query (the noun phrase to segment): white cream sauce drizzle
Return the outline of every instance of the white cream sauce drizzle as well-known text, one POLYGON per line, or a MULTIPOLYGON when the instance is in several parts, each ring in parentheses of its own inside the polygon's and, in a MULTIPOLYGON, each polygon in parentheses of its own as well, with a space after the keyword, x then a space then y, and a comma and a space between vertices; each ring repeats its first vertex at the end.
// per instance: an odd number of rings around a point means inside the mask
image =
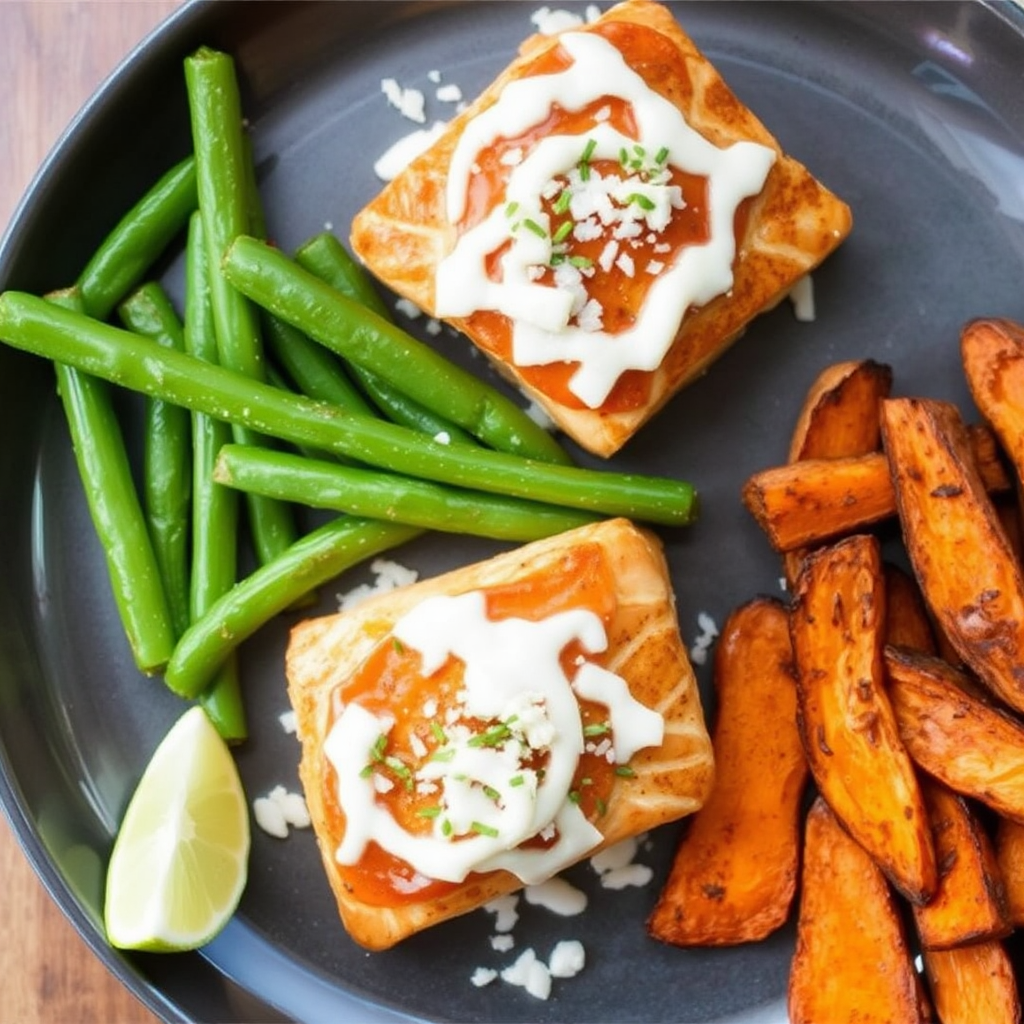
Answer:
POLYGON ((584 609, 564 611, 535 622, 515 617, 494 621, 487 617, 484 593, 476 591, 455 597, 437 596, 425 600, 395 624, 393 638, 421 654, 423 675, 429 676, 453 656, 464 662, 464 691, 461 696, 460 722, 445 722, 446 742, 412 769, 416 785, 436 789, 440 810, 430 833, 414 834, 402 827, 379 797, 372 774, 366 771, 374 745, 394 727, 391 719, 377 716, 356 702, 346 703, 327 736, 323 751, 337 773, 339 804, 346 818, 345 834, 335 854, 339 864, 356 865, 371 839, 427 878, 459 883, 472 871, 509 870, 527 884, 539 883, 576 861, 600 843, 603 836, 570 798, 570 788, 585 744, 577 694, 607 706, 618 761, 625 762, 636 750, 662 742, 664 718, 634 699, 623 679, 586 659, 571 683, 562 668, 559 654, 574 639, 589 655, 604 650, 608 642, 600 617, 584 609), (481 745, 472 741, 497 723, 507 723, 508 735, 499 743, 481 745), (555 834, 555 842, 544 848, 518 849, 525 840, 540 834, 555 834), (547 755, 543 777, 527 764, 538 752, 547 755), (476 720, 476 729, 466 728, 466 720, 476 720))
POLYGON ((465 213, 470 178, 480 153, 502 137, 513 138, 543 121, 554 104, 575 112, 604 97, 617 97, 631 105, 639 137, 626 137, 604 122, 583 135, 551 135, 541 140, 509 173, 505 197, 485 219, 462 234, 451 252, 439 264, 436 279, 436 313, 440 316, 468 316, 480 310, 500 311, 512 320, 512 361, 520 367, 570 361, 580 364, 568 386, 588 407, 599 408, 625 370, 656 370, 670 346, 689 307, 703 305, 732 288, 735 251, 733 216, 742 199, 759 193, 776 158, 774 149, 744 140, 721 150, 691 128, 673 104, 649 88, 611 43, 591 32, 568 32, 559 39, 573 61, 566 70, 514 80, 504 88, 497 102, 467 123, 450 163, 446 197, 448 219, 456 224, 465 213), (707 177, 710 236, 706 244, 689 246, 654 278, 634 327, 614 335, 571 324, 572 296, 563 289, 537 281, 530 270, 551 260, 551 243, 528 231, 511 232, 507 208, 513 202, 547 228, 541 200, 552 179, 574 169, 588 140, 595 140, 591 160, 617 160, 622 149, 640 145, 650 154, 667 148, 669 164, 686 172, 707 177), (486 257, 508 242, 510 246, 502 261, 502 281, 488 279, 486 257))

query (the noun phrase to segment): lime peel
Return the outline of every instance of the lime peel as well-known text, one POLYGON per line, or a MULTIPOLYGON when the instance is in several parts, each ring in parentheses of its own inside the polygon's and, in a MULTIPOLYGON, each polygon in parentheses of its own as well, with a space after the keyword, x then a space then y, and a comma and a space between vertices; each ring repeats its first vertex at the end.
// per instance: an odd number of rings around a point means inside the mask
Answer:
POLYGON ((234 759, 201 706, 193 706, 181 716, 157 747, 128 805, 108 863, 104 918, 108 941, 118 948, 157 951, 178 951, 198 948, 208 942, 225 926, 236 909, 246 882, 250 839, 247 802, 234 759))

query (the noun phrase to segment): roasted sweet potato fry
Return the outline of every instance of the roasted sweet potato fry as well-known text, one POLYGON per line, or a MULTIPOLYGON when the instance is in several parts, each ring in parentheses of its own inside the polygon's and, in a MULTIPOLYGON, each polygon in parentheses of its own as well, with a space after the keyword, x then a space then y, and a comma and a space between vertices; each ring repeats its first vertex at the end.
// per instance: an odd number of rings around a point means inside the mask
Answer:
POLYGON ((993 430, 1014 465, 1019 479, 1024 480, 1024 363, 1024 326, 1005 319, 979 319, 966 324, 961 334, 961 353, 966 379, 976 405, 993 430))
POLYGON ((866 848, 896 887, 913 903, 926 902, 936 890, 937 871, 928 818, 912 762, 901 740, 886 691, 882 651, 885 628, 885 586, 877 539, 866 535, 857 535, 809 555, 799 578, 791 620, 797 675, 798 721, 810 768, 821 794, 851 835, 866 848))
POLYGON ((889 694, 901 737, 914 762, 955 791, 985 803, 1000 814, 1024 824, 1024 727, 1015 718, 973 695, 971 679, 940 659, 909 650, 887 647, 884 652, 889 694))
POLYGON ((1020 823, 1007 818, 999 818, 995 833, 995 844, 996 856, 1004 885, 1009 919, 1014 927, 1019 928, 1024 926, 1024 823, 1020 823))
POLYGON ((882 407, 883 443, 888 454, 905 545, 924 597, 944 634, 967 666, 1007 704, 1024 711, 1024 578, 973 461, 960 413, 951 404, 932 400, 903 398, 884 400, 882 407))
POLYGON ((760 597, 735 610, 724 626, 716 648, 714 673, 717 707, 713 738, 716 766, 715 785, 707 802, 691 820, 676 854, 669 877, 647 924, 652 937, 677 945, 729 945, 762 939, 785 922, 795 890, 799 860, 801 798, 808 772, 796 722, 796 695, 788 612, 777 600, 760 597))
MULTIPOLYGON (((810 459, 764 470, 752 475, 742 489, 742 499, 776 551, 783 552, 818 544, 845 534, 857 531, 894 515, 898 510, 887 458, 883 453, 874 452, 865 455, 825 459, 810 459)), ((971 454, 979 453, 975 464, 987 490, 999 494, 1010 489, 1011 481, 1001 463, 992 454, 991 435, 981 427, 968 432, 971 454)))
POLYGON ((1012 963, 1001 941, 990 940, 943 951, 924 951, 923 958, 937 1015, 942 1024, 1018 1024, 1021 1016, 1020 1002, 1012 963))
POLYGON ((886 618, 885 631, 886 643, 930 653, 935 653, 936 643, 925 605, 915 580, 900 568, 887 563, 884 568, 886 591, 886 618))
MULTIPOLYGON (((809 389, 792 434, 788 459, 790 463, 808 459, 839 458, 866 454, 880 449, 880 432, 879 409, 881 400, 889 395, 892 383, 892 367, 870 360, 859 360, 833 364, 821 372, 809 389)), ((784 553, 784 570, 790 586, 795 582, 807 551, 802 548, 784 553)))
POLYGON ((1011 929, 1003 880, 991 842, 974 813, 963 798, 940 783, 926 779, 921 784, 929 813, 939 872, 939 883, 935 895, 929 903, 914 908, 915 921, 922 945, 927 949, 947 949, 967 943, 1006 937, 1011 929))
POLYGON ((791 1024, 839 1024, 846 1021, 861 1024, 920 1024, 921 1012, 918 986, 899 912, 883 875, 867 852, 844 831, 824 801, 819 797, 808 814, 805 831, 804 863, 796 948, 789 979, 788 1006, 791 1024))
POLYGON ((788 462, 794 462, 811 458, 834 458, 867 453, 880 448, 879 402, 890 394, 892 383, 892 368, 869 359, 843 362, 831 365, 821 372, 809 389, 792 434, 788 462))

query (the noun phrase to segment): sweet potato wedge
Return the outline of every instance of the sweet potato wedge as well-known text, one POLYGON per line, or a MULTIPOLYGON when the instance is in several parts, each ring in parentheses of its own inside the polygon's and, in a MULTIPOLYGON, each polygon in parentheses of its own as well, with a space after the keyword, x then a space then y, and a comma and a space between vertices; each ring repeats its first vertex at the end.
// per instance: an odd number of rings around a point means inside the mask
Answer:
MULTIPOLYGON (((890 366, 870 360, 857 360, 833 364, 822 371, 809 388, 791 437, 788 459, 790 463, 807 459, 838 458, 866 454, 880 449, 880 432, 879 409, 881 400, 890 394, 893 374, 890 366)), ((784 554, 783 561, 786 577, 791 587, 795 581, 807 551, 799 548, 784 554)))
POLYGON ((913 903, 927 902, 937 887, 937 871, 929 822, 913 764, 901 740, 886 691, 882 652, 885 628, 885 587, 877 539, 866 535, 857 535, 809 555, 797 583, 791 626, 797 674, 798 722, 811 771, 823 797, 852 836, 865 847, 897 888, 913 903))
MULTIPOLYGON (((775 550, 783 553, 802 547, 816 545, 845 534, 860 530, 897 514, 897 505, 888 460, 881 452, 839 458, 809 459, 763 470, 752 475, 744 485, 741 495, 744 504, 762 529, 775 550)), ((1009 491, 1012 482, 993 448, 991 433, 976 424, 967 434, 972 458, 986 489, 994 493, 1009 491)))
POLYGON ((913 760, 931 775, 963 795, 977 799, 1007 817, 1024 824, 1024 726, 1013 717, 973 695, 971 679, 940 659, 909 650, 886 647, 884 654, 889 694, 901 737, 913 760))
POLYGON ((886 643, 934 654, 936 648, 936 641, 924 602, 915 580, 899 567, 887 563, 884 567, 886 595, 886 616, 885 629, 886 643))
POLYGON ((929 813, 939 872, 939 884, 932 901, 913 909, 917 929, 922 945, 927 949, 947 949, 968 943, 1006 937, 1012 929, 1002 876, 991 841, 975 814, 963 798, 936 781, 927 779, 921 784, 929 813))
POLYGON ((1024 824, 1001 816, 997 823, 995 833, 995 851, 1005 890, 1008 916, 1015 929, 1024 926, 1024 824))
POLYGON ((657 939, 680 946, 720 946, 760 940, 785 923, 796 887, 799 859, 801 797, 809 774, 796 724, 796 697, 788 612, 776 599, 758 598, 736 609, 726 622, 716 647, 714 674, 717 707, 713 738, 717 777, 709 799, 691 820, 677 851, 670 874, 648 922, 648 931, 657 939))
POLYGON ((805 830, 804 860, 796 948, 789 979, 788 1004, 790 1024, 837 1024, 851 1021, 860 1024, 920 1024, 921 1012, 918 985, 899 912, 883 874, 866 851, 845 832, 820 796, 808 814, 805 830))
POLYGON ((1005 319, 979 319, 966 324, 961 333, 961 357, 968 386, 978 408, 991 427, 1015 467, 1019 479, 1024 479, 1024 353, 1024 326, 1005 319))
POLYGON ((882 405, 883 442, 889 459, 904 540, 912 566, 926 600, 942 631, 967 666, 1007 704, 1024 711, 1024 578, 976 468, 960 415, 952 404, 932 400, 904 398, 885 400, 882 405))
POLYGON ((893 374, 890 366, 869 359, 835 363, 823 370, 809 388, 792 434, 788 462, 812 458, 833 458, 866 453, 877 450, 880 445, 879 402, 891 392, 893 374))
POLYGON ((923 955, 924 966, 938 1018, 944 1024, 1017 1024, 1021 1018, 1021 1007, 1012 963, 1001 940, 990 940, 943 951, 925 951, 923 955))

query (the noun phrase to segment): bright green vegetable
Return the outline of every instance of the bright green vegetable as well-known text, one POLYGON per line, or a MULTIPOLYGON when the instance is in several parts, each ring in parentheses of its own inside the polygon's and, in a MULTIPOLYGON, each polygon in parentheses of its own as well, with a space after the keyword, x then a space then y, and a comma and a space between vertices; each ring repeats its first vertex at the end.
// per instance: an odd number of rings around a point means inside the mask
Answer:
MULTIPOLYGON (((337 238, 327 231, 312 237, 296 251, 295 258, 298 264, 345 295, 384 319, 392 320, 386 305, 366 275, 337 238)), ((379 409, 392 421, 433 436, 447 435, 451 442, 472 442, 474 437, 450 421, 410 398, 378 374, 354 364, 351 371, 379 409)))
POLYGON ((228 486, 318 508, 331 509, 365 517, 409 524, 424 528, 517 541, 530 541, 595 521, 597 516, 522 499, 496 496, 470 490, 448 487, 422 480, 283 453, 229 445, 220 450, 213 478, 228 486))
POLYGON ((553 438, 508 398, 381 317, 365 309, 307 271, 283 253, 251 237, 240 236, 228 248, 222 265, 226 278, 253 301, 348 360, 386 378, 394 387, 478 437, 484 443, 497 450, 564 464, 569 457, 553 438))
MULTIPOLYGON (((187 410, 158 399, 147 401, 144 425, 143 499, 152 542, 164 583, 168 604, 176 634, 180 636, 190 623, 189 598, 189 545, 192 479, 191 450, 192 446, 190 417, 187 410)), ((169 348, 184 352, 184 330, 170 299, 159 283, 150 282, 137 288, 118 307, 120 317, 128 328, 169 348)))
POLYGON ((367 558, 412 539, 421 531, 405 525, 342 517, 300 538, 287 552, 258 569, 215 603, 178 643, 165 674, 166 683, 181 696, 193 697, 203 692, 227 653, 233 650, 269 619, 290 606, 305 594, 367 558))
POLYGON ((77 282, 85 312, 99 319, 105 319, 130 290, 142 281, 164 249, 184 228, 197 203, 195 159, 190 156, 171 169, 130 209, 107 237, 86 265, 77 282))
POLYGON ((401 473, 470 488, 667 525, 687 525, 697 514, 696 492, 691 484, 671 479, 552 464, 465 445, 444 445, 407 429, 282 392, 221 367, 206 366, 191 357, 155 347, 131 333, 63 309, 23 292, 9 291, 0 295, 0 337, 15 347, 64 363, 119 384, 284 439, 401 473))
MULTIPOLYGON (((107 383, 59 362, 55 366, 58 385, 91 518, 104 552, 114 598, 137 667, 146 674, 161 670, 169 658, 176 639, 158 564, 107 383)), ((50 301, 35 299, 44 306, 56 303, 66 309, 81 309, 81 298, 76 288, 50 295, 50 301)))
MULTIPOLYGON (((252 158, 244 139, 241 106, 233 58, 226 54, 203 46, 184 61, 194 149, 199 210, 202 218, 219 364, 260 381, 264 380, 263 354, 257 310, 226 281, 220 265, 222 254, 235 237, 250 231, 249 162, 252 158)), ((295 525, 288 507, 255 495, 248 500, 250 527, 258 559, 269 561, 295 541, 295 525)), ((241 424, 235 424, 235 438, 239 443, 262 444, 262 439, 241 424)))
MULTIPOLYGON (((231 440, 231 425, 201 412, 192 412, 193 457, 192 554, 190 577, 190 624, 199 621, 219 599, 237 583, 237 560, 238 494, 213 481, 212 474, 218 451, 231 440)), ((201 216, 197 213, 191 218, 186 250, 184 339, 187 352, 197 359, 213 364, 217 362, 217 346, 210 293, 210 284, 201 216)), ((236 654, 228 653, 214 672, 210 684, 201 697, 201 702, 218 731, 226 740, 235 742, 244 739, 248 732, 236 654)))

